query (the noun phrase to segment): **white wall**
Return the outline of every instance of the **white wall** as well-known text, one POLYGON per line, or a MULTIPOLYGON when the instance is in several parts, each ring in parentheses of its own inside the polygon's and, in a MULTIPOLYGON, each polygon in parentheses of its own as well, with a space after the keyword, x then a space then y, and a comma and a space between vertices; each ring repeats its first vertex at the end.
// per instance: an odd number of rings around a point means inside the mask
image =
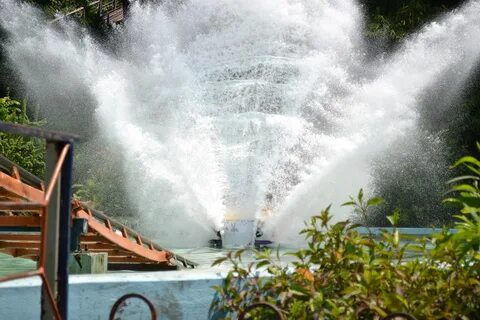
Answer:
MULTIPOLYGON (((220 284, 225 273, 220 269, 198 270, 136 273, 113 273, 97 275, 70 275, 69 304, 69 319, 84 319, 93 320, 100 319, 104 320, 108 318, 111 307, 118 298, 127 293, 139 293, 147 297, 156 307, 159 319, 208 319, 208 311, 215 292, 211 286, 220 284)), ((0 284, 0 319, 40 319, 40 280, 36 278, 18 280, 0 284)), ((128 312, 122 315, 121 319, 150 319, 145 305, 138 303, 132 303, 124 309, 128 312)))

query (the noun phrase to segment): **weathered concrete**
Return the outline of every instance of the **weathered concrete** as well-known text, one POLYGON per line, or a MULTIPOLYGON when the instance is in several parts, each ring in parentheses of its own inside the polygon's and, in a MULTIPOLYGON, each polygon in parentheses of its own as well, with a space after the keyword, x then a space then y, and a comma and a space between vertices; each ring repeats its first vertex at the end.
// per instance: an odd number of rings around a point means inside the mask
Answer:
POLYGON ((73 275, 74 274, 99 274, 107 272, 108 262, 108 257, 107 253, 78 253, 70 257, 69 264, 69 273, 73 275))
MULTIPOLYGON (((197 270, 139 273, 116 273, 89 275, 70 275, 69 304, 69 319, 78 319, 101 320, 108 319, 110 309, 118 298, 128 293, 138 293, 144 295, 155 305, 159 319, 180 319, 199 320, 208 319, 208 313, 211 302, 214 297, 214 292, 211 286, 221 284, 222 280, 225 275, 225 269, 211 269, 207 270, 197 270)), ((40 280, 36 278, 29 278, 0 284, 0 307, 2 319, 40 319, 40 280)), ((149 319, 145 306, 140 303, 131 303, 127 307, 122 319, 149 319)))

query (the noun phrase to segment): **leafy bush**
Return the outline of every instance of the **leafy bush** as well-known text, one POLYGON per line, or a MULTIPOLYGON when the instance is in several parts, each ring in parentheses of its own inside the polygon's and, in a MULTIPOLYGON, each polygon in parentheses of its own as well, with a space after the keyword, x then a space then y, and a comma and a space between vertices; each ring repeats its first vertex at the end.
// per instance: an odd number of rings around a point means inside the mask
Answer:
MULTIPOLYGON (((302 232, 306 238, 306 247, 290 254, 296 258, 288 267, 271 256, 271 252, 257 252, 257 260, 244 266, 241 259, 243 251, 231 252, 213 264, 219 264, 227 260, 233 265, 222 286, 213 287, 218 294, 211 306, 212 317, 219 314, 228 319, 244 314, 255 319, 272 319, 274 313, 272 308, 246 309, 253 304, 272 307, 288 319, 380 319, 394 312, 406 312, 420 319, 477 319, 480 312, 480 219, 478 215, 480 211, 480 161, 472 157, 464 157, 453 166, 465 166, 472 174, 452 180, 454 196, 445 201, 461 205, 461 212, 457 215, 456 232, 444 231, 427 238, 415 239, 401 234, 396 227, 399 219, 398 212, 388 218, 394 227, 392 232, 383 231, 378 239, 370 235, 360 235, 355 226, 347 221, 331 224, 330 208, 326 208, 318 216, 313 216, 302 232), (259 269, 265 269, 267 276, 260 276, 259 269)), ((361 192, 357 198, 345 204, 354 206, 358 216, 363 216, 370 206, 382 202, 377 198, 366 200, 361 192)))
POLYGON ((430 20, 435 17, 458 4, 462 0, 458 1, 445 0, 439 1, 414 0, 394 1, 387 1, 364 0, 368 8, 368 12, 370 16, 367 26, 367 36, 372 37, 383 36, 392 42, 402 39, 413 31, 417 29, 430 20))
MULTIPOLYGON (((37 139, 32 139, 20 136, 0 132, 0 154, 36 175, 43 178, 45 168, 44 155, 44 146, 42 142, 37 139)), ((40 122, 32 121, 29 118, 26 112, 26 102, 21 103, 7 96, 8 97, 0 98, 0 120, 7 122, 31 126, 37 126, 41 124, 40 122)))
POLYGON ((383 153, 375 158, 371 166, 372 178, 371 189, 374 194, 385 199, 385 205, 372 208, 368 216, 360 220, 363 225, 378 227, 388 227, 389 223, 386 217, 397 208, 401 211, 401 217, 398 227, 425 227, 440 226, 454 222, 450 209, 441 203, 445 193, 448 189, 447 181, 454 175, 447 169, 451 161, 448 161, 447 149, 442 139, 417 130, 399 139, 383 153))

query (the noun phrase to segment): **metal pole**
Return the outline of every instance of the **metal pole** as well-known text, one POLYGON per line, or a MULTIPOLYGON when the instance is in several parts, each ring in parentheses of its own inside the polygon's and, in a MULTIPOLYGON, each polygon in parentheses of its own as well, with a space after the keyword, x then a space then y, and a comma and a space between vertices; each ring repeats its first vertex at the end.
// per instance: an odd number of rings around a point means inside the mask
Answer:
MULTIPOLYGON (((48 211, 46 225, 46 229, 41 231, 46 233, 45 271, 46 278, 50 286, 54 299, 57 295, 57 280, 58 258, 59 232, 59 227, 60 217, 59 213, 60 205, 60 192, 58 180, 56 186, 53 188, 48 206, 48 211)), ((57 143, 51 141, 47 141, 46 148, 46 185, 50 185, 52 177, 58 157, 57 143)), ((54 319, 54 312, 47 298, 45 287, 42 291, 42 319, 54 319)), ((61 175, 57 178, 61 180, 61 175)))
POLYGON ((72 179, 73 157, 73 143, 63 143, 62 147, 69 144, 70 146, 67 156, 63 165, 61 174, 60 197, 59 245, 58 260, 58 284, 58 304, 59 312, 62 317, 62 320, 68 319, 68 271, 70 252, 71 211, 72 179))
POLYGON ((124 20, 127 14, 128 9, 130 2, 127 0, 122 0, 122 5, 124 20))

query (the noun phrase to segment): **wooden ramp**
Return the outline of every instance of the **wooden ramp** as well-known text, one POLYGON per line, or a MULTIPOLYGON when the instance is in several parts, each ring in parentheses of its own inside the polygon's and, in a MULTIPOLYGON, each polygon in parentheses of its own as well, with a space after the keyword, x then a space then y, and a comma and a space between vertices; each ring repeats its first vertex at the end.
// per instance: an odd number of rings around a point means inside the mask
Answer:
MULTIPOLYGON (((155 244, 154 242, 135 231, 107 216, 103 212, 92 209, 84 203, 74 200, 72 204, 71 220, 71 249, 73 253, 86 252, 104 252, 108 254, 108 270, 165 270, 181 268, 194 268, 197 264, 155 244)), ((0 201, 25 203, 25 210, 19 211, 0 211, 0 251, 13 256, 38 260, 40 251, 40 236, 41 214, 37 211, 28 209, 28 203, 35 202, 44 197, 44 188, 41 180, 28 172, 20 168, 2 156, 0 156, 0 201)))
POLYGON ((52 23, 57 22, 64 19, 68 17, 74 17, 82 19, 85 19, 88 11, 94 12, 105 21, 106 24, 109 25, 115 24, 123 21, 125 17, 126 6, 128 3, 127 1, 119 0, 97 0, 93 1, 87 1, 85 5, 63 14, 51 21, 52 23))

